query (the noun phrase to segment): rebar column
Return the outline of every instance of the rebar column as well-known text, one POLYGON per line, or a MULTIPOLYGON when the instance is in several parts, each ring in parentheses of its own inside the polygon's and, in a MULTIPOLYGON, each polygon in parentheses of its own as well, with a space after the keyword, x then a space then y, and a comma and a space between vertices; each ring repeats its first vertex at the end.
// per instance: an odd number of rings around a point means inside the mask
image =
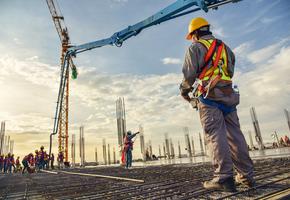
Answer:
POLYGON ((75 167, 75 158, 76 146, 75 142, 76 144, 75 138, 75 134, 72 134, 71 150, 71 156, 72 162, 72 166, 75 167))
POLYGON ((98 158, 97 147, 95 147, 95 161, 97 165, 98 163, 98 158))
POLYGON ((192 152, 190 142, 189 135, 189 131, 188 127, 184 127, 183 130, 185 135, 185 139, 186 149, 188 153, 188 157, 192 157, 192 152))
MULTIPOLYGON (((286 109, 284 109, 284 111, 286 119, 288 126, 290 132, 290 120, 289 111, 286 109)), ((290 134, 289 133, 289 135, 290 135, 290 134)))
POLYGON ((258 144, 260 148, 260 149, 264 149, 265 148, 263 143, 263 139, 262 138, 260 129, 259 124, 255 110, 255 108, 253 107, 251 107, 250 112, 252 120, 253 125, 254 127, 255 133, 255 137, 258 144))
POLYGON ((0 155, 4 154, 4 146, 5 132, 5 121, 2 121, 1 124, 0 139, 0 155))
POLYGON ((201 151, 201 155, 205 155, 204 148, 203 149, 203 144, 200 132, 199 133, 200 147, 201 151))
POLYGON ((165 133, 165 140, 166 154, 166 158, 170 159, 171 158, 170 153, 170 145, 168 137, 168 135, 169 134, 165 133))
POLYGON ((103 157, 104 165, 107 165, 107 158, 106 145, 106 141, 107 140, 103 139, 103 157))
POLYGON ((178 140, 178 157, 181 158, 181 151, 180 142, 178 140))
POLYGON ((191 145, 192 149, 192 156, 196 155, 195 154, 195 150, 194 139, 192 135, 191 139, 192 147, 191 145))
POLYGON ((110 149, 110 144, 108 144, 108 150, 107 148, 108 156, 108 165, 112 164, 111 163, 110 149))
POLYGON ((145 143, 144 134, 144 130, 142 126, 140 125, 139 124, 140 139, 140 147, 143 161, 146 161, 146 154, 145 143))
POLYGON ((126 134, 126 116, 125 105, 124 98, 119 97, 116 101, 116 114, 117 124, 118 142, 120 148, 119 151, 119 155, 121 158, 123 147, 123 141, 126 134))
POLYGON ((250 143, 250 147, 253 151, 254 147, 252 136, 251 131, 248 131, 250 143))

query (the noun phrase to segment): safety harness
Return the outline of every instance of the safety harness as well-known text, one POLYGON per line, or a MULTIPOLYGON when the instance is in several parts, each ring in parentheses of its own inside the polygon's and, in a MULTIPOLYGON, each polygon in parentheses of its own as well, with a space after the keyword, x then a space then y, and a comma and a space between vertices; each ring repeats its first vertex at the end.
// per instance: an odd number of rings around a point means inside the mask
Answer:
POLYGON ((209 92, 220 80, 227 81, 231 82, 231 78, 229 76, 227 71, 228 61, 224 43, 220 40, 216 39, 207 40, 201 39, 198 42, 202 44, 206 47, 208 51, 204 58, 205 64, 197 80, 198 85, 196 91, 197 89, 197 93, 194 95, 197 97, 201 96, 203 94, 205 98, 207 97, 209 92))
POLYGON ((216 107, 222 111, 224 116, 236 110, 236 107, 228 106, 211 100, 207 98, 210 90, 215 87, 218 82, 222 80, 226 82, 231 82, 231 78, 229 75, 227 70, 228 62, 227 54, 224 43, 220 40, 216 39, 207 40, 201 39, 197 41, 204 45, 207 49, 207 53, 204 58, 205 64, 200 74, 193 85, 193 91, 194 97, 199 99, 203 103, 212 106, 216 107))

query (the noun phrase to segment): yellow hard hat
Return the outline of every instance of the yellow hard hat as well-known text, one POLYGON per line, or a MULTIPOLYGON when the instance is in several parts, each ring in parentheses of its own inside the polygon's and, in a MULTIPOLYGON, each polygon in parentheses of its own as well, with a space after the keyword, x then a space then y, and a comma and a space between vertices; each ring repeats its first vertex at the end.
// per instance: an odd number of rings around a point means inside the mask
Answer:
POLYGON ((197 17, 197 18, 192 19, 190 23, 189 24, 188 29, 188 33, 186 37, 187 40, 191 40, 192 36, 191 35, 192 32, 199 29, 200 28, 205 26, 209 26, 209 23, 205 19, 201 17, 197 17))

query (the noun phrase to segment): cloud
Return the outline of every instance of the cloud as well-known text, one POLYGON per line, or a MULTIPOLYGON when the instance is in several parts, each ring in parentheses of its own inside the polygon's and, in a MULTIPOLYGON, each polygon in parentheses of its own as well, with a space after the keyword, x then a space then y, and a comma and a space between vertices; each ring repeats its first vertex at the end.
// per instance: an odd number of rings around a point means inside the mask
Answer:
POLYGON ((255 64, 261 62, 262 62, 267 59, 272 57, 277 51, 281 49, 282 45, 283 46, 289 42, 290 38, 285 38, 287 39, 284 39, 279 42, 273 44, 266 47, 252 52, 247 56, 249 61, 255 64))
POLYGON ((127 3, 129 1, 127 0, 112 0, 112 2, 119 3, 127 3))
POLYGON ((253 45, 253 42, 246 42, 239 45, 239 46, 233 49, 233 51, 237 57, 240 57, 242 59, 246 58, 248 54, 251 50, 253 45))
POLYGON ((164 58, 161 60, 164 65, 175 64, 175 65, 178 64, 178 65, 183 63, 181 59, 177 58, 165 57, 167 58, 164 58))
POLYGON ((223 26, 212 26, 212 32, 217 36, 222 38, 226 38, 227 36, 225 33, 223 28, 221 27, 223 26))

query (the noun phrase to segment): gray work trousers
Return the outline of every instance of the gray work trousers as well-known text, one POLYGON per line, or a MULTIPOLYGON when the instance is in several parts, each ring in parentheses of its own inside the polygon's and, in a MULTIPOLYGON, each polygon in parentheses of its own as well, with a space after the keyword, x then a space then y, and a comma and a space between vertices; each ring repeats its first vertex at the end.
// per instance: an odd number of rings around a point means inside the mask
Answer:
POLYGON ((209 150, 212 155, 212 159, 214 168, 214 181, 222 183, 226 179, 233 176, 233 168, 234 166, 239 176, 244 177, 251 180, 253 179, 253 163, 249 155, 247 144, 245 140, 244 136, 240 128, 239 119, 236 111, 230 113, 225 116, 223 115, 222 111, 215 107, 200 102, 198 106, 200 115, 201 123, 204 130, 205 138, 209 150))

